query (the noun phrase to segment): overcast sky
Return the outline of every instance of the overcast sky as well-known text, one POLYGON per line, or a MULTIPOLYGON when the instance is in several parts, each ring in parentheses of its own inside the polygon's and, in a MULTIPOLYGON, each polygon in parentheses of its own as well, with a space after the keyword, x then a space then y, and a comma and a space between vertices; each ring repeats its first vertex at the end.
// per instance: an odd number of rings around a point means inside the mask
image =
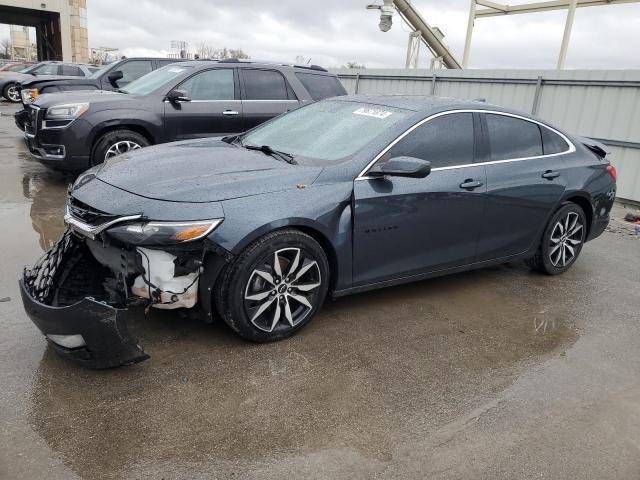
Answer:
MULTIPOLYGON (((254 59, 293 61, 299 55, 324 66, 339 66, 349 61, 361 63, 370 68, 383 67, 396 68, 404 66, 408 30, 396 13, 392 30, 384 34, 378 30, 378 12, 365 10, 365 6, 375 0, 87 0, 90 47, 106 46, 119 48, 126 56, 167 54, 171 40, 186 40, 192 49, 204 41, 216 47, 241 48, 254 59)), ((555 68, 567 12, 547 12, 538 14, 476 19, 470 65, 474 68, 555 68)), ((640 3, 578 9, 567 61, 567 68, 640 68, 640 3)), ((413 0, 430 25, 442 28, 453 54, 461 60, 469 5, 469 0, 413 0)), ((422 67, 428 67, 429 58, 424 47, 420 61, 422 67)), ((510 0, 510 4, 525 3, 521 0, 510 0)))

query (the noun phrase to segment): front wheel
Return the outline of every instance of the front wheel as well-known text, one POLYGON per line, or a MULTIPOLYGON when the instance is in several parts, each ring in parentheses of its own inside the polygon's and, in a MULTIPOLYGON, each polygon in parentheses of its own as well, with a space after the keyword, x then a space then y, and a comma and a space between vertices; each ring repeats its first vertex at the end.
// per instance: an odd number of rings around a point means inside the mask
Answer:
POLYGON ((573 203, 566 203, 551 218, 544 232, 540 246, 534 257, 528 260, 527 264, 534 270, 551 275, 557 275, 563 273, 570 268, 579 256, 586 237, 586 230, 587 224, 585 214, 581 207, 573 203))
POLYGON ((145 147, 151 144, 143 135, 128 129, 118 129, 105 134, 96 142, 92 157, 92 165, 96 165, 105 161, 112 157, 145 147))
POLYGON ((320 308, 326 296, 328 288, 329 270, 327 258, 322 248, 312 237, 296 230, 281 230, 264 236, 253 243, 224 271, 217 285, 218 309, 224 320, 234 331, 247 340, 265 342, 286 338, 299 330, 310 321, 320 308))
POLYGON ((2 94, 9 102, 17 103, 21 101, 20 94, 17 84, 9 84, 4 87, 2 94))

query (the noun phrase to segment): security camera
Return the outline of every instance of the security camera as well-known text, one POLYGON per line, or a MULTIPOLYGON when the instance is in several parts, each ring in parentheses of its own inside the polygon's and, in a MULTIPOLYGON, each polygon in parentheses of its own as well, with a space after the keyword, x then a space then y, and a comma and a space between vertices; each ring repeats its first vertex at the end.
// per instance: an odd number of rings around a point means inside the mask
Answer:
POLYGON ((382 32, 386 32, 390 30, 392 26, 393 18, 392 20, 394 9, 392 0, 385 0, 384 5, 368 5, 366 9, 375 9, 380 11, 380 17, 379 28, 382 32))

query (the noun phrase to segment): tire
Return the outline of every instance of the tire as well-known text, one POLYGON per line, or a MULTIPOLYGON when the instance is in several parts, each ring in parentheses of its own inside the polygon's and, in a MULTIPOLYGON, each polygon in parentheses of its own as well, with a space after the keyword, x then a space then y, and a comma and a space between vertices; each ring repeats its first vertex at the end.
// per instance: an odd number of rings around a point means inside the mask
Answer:
POLYGON ((18 90, 18 85, 15 83, 11 83, 4 86, 2 93, 3 97, 9 101, 13 103, 19 103, 21 100, 20 94, 18 90))
POLYGON ((103 162, 108 158, 130 151, 145 147, 151 144, 143 135, 128 129, 117 129, 109 132, 105 134, 97 141, 93 150, 91 161, 92 165, 96 165, 103 162))
POLYGON ((262 237, 247 247, 222 273, 216 285, 216 299, 218 311, 227 325, 244 339, 257 342, 271 342, 289 337, 307 324, 322 306, 328 290, 329 268, 325 252, 313 238, 297 230, 288 229, 273 232, 262 237))
POLYGON ((546 227, 539 247, 535 255, 525 262, 534 270, 549 275, 559 275, 568 270, 576 261, 584 244, 587 226, 586 217, 581 207, 573 203, 566 203, 561 206, 551 218, 546 227), (568 226, 569 234, 565 233, 568 226))

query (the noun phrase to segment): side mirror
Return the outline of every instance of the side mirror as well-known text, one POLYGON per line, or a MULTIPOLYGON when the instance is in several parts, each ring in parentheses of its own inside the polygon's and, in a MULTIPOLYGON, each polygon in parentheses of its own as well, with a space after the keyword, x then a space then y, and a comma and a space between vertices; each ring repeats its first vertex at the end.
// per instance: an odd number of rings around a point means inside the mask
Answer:
POLYGON ((111 85, 117 88, 118 87, 118 83, 116 83, 124 77, 124 76, 122 71, 118 70, 111 72, 107 77, 108 81, 112 84, 111 85))
POLYGON ((367 174, 367 176, 380 177, 391 176, 415 178, 423 178, 429 175, 431 171, 431 164, 429 161, 412 157, 403 156, 393 158, 379 165, 374 166, 367 174))
POLYGON ((191 102, 191 98, 187 95, 187 93, 181 90, 172 90, 166 96, 167 100, 173 103, 187 102, 191 102))

